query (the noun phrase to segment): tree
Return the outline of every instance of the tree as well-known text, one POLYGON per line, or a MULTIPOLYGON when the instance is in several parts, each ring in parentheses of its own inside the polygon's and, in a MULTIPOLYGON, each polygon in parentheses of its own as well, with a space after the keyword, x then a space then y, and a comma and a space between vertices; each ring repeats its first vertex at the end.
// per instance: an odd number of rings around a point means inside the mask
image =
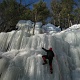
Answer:
POLYGON ((31 17, 31 10, 27 7, 31 4, 23 5, 21 4, 22 0, 20 0, 20 3, 19 3, 15 0, 3 0, 1 4, 0 2, 0 12, 3 14, 1 15, 4 22, 3 23, 4 27, 5 25, 5 30, 3 26, 3 31, 9 31, 13 29, 15 29, 16 26, 15 26, 18 21, 22 19, 30 19, 31 17))
MULTIPOLYGON (((32 12, 33 16, 32 17, 34 22, 36 22, 40 21, 44 24, 46 20, 49 16, 50 14, 45 2, 44 2, 41 0, 39 2, 33 5, 33 8, 32 12)), ((35 24, 34 25, 33 29, 33 33, 34 35, 35 24)))
POLYGON ((56 0, 52 0, 51 5, 51 13, 53 18, 52 22, 55 26, 56 24, 60 26, 60 15, 61 7, 61 3, 60 2, 56 0))
POLYGON ((74 23, 80 24, 80 0, 78 0, 78 2, 76 4, 74 11, 74 23))
POLYGON ((72 0, 52 0, 51 5, 52 12, 54 21, 55 23, 53 24, 57 25, 67 28, 68 27, 72 24, 72 20, 71 20, 73 15, 73 13, 72 15, 73 11, 74 1, 72 0))
POLYGON ((34 22, 41 21, 44 23, 46 22, 44 21, 48 18, 49 14, 49 11, 46 5, 46 3, 41 0, 39 2, 33 5, 33 12, 34 18, 34 22))
POLYGON ((62 4, 61 16, 63 20, 64 18, 65 26, 64 24, 65 28, 66 28, 70 26, 71 16, 73 11, 74 1, 75 0, 62 0, 61 4, 62 4))

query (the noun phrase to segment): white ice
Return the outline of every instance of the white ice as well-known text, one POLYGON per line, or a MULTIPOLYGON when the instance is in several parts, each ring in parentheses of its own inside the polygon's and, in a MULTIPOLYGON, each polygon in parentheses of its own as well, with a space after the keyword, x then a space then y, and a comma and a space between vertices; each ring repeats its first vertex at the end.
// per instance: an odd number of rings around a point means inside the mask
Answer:
POLYGON ((0 33, 0 80, 80 80, 80 34, 80 25, 78 25, 78 29, 70 28, 69 29, 50 35, 52 34, 38 34, 32 35, 32 36, 23 29, 22 30, 14 31, 6 33, 0 33), (41 56, 47 53, 41 49, 43 47, 49 50, 49 47, 52 47, 55 54, 55 56, 53 60, 53 74, 50 74, 49 67, 49 65, 48 64, 43 66, 43 64, 42 66, 43 61, 41 56))

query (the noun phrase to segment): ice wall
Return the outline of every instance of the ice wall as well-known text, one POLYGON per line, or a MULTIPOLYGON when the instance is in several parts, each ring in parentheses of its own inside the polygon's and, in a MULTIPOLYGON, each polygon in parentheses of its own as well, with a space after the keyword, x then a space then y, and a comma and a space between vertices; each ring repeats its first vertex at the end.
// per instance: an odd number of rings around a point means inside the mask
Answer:
POLYGON ((59 33, 51 35, 45 34, 39 34, 32 36, 24 31, 25 30, 14 31, 6 33, 0 33, 0 80, 33 80, 80 80, 80 76, 79 78, 80 72, 80 49, 79 51, 80 45, 80 38, 79 33, 80 35, 80 29, 76 30, 63 31, 59 33), (49 67, 49 65, 48 64, 43 66, 42 64, 43 62, 41 57, 43 54, 47 54, 40 48, 43 47, 47 49, 50 47, 52 47, 55 54, 55 56, 53 62, 53 74, 50 74, 49 67))

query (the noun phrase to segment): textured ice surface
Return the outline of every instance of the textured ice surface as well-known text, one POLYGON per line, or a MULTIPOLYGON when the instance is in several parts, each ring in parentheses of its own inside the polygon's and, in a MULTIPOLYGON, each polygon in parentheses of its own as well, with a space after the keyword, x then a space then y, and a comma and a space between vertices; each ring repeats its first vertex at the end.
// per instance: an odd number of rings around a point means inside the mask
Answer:
POLYGON ((66 30, 59 33, 56 33, 51 35, 44 33, 46 34, 39 34, 31 36, 29 36, 31 35, 23 30, 15 31, 14 31, 6 33, 0 33, 0 80, 80 80, 80 38, 79 33, 80 35, 80 29, 68 29, 70 30, 66 30), (49 65, 48 64, 43 66, 42 64, 43 62, 41 57, 44 53, 45 54, 47 53, 41 49, 43 47, 49 50, 49 47, 52 47, 55 54, 55 56, 53 60, 53 74, 50 74, 49 67, 49 65))

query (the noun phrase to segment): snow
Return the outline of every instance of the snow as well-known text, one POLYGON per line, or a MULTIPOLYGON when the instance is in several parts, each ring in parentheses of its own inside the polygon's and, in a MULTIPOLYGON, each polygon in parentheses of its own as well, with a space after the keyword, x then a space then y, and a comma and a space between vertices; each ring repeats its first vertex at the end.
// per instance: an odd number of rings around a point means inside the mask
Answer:
MULTIPOLYGON (((0 80, 80 80, 80 35, 79 37, 80 31, 80 24, 76 24, 63 31, 59 32, 46 33, 40 34, 39 33, 34 35, 30 35, 30 34, 26 32, 24 28, 22 30, 22 28, 17 31, 13 31, 5 33, 0 33, 0 57, 3 57, 1 58, 0 59, 0 80), (42 47, 49 49, 51 47, 52 47, 55 54, 55 56, 53 60, 53 74, 50 74, 49 67, 49 65, 48 64, 43 66, 43 64, 42 66, 43 61, 41 56, 45 54, 46 54, 46 52, 42 50, 42 47)), ((51 32, 52 28, 55 32, 56 28, 51 24, 47 24, 52 26, 49 28, 48 26, 48 28, 51 32)), ((23 21, 23 27, 25 22, 26 21, 23 21)))
POLYGON ((31 27, 33 23, 31 20, 20 20, 16 25, 16 27, 20 28, 20 29, 25 27, 29 27, 27 26, 31 27))
POLYGON ((35 25, 35 29, 34 34, 39 34, 41 30, 42 22, 36 22, 35 25))
POLYGON ((46 32, 52 31, 56 31, 56 27, 53 25, 49 23, 45 25, 44 24, 43 28, 45 31, 46 32))
POLYGON ((79 29, 80 28, 80 24, 77 24, 73 25, 67 29, 74 29, 72 30, 79 29))
MULTIPOLYGON (((48 33, 52 34, 53 33, 60 32, 61 31, 60 27, 57 27, 50 23, 43 25, 42 26, 42 22, 37 22, 36 21, 35 26, 34 34, 44 33, 48 33)), ((20 29, 18 30, 23 29, 21 30, 25 29, 26 31, 27 32, 28 32, 32 34, 33 34, 33 32, 34 22, 33 22, 29 20, 21 20, 17 23, 16 28, 20 29)))

